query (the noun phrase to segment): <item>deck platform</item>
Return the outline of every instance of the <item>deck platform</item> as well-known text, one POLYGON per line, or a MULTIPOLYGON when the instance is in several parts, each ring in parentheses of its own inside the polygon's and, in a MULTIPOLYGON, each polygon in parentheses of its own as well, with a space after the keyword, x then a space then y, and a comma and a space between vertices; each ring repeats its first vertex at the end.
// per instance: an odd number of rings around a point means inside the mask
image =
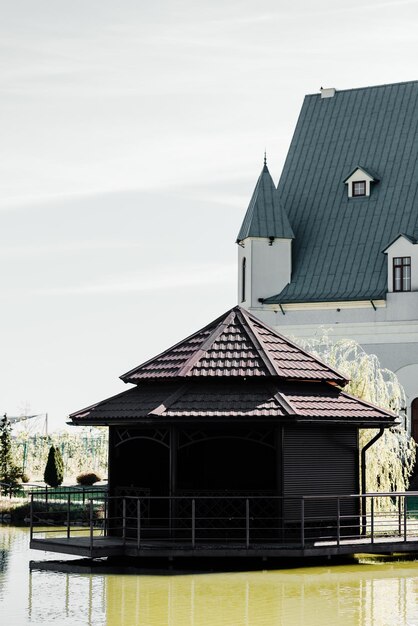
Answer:
POLYGON ((113 556, 146 557, 165 557, 169 558, 180 557, 258 557, 265 558, 316 557, 350 555, 358 553, 377 554, 408 553, 418 552, 418 535, 405 541, 401 538, 383 537, 372 543, 370 538, 352 540, 330 541, 320 541, 307 544, 303 547, 296 545, 258 544, 247 547, 237 543, 206 543, 198 544, 193 548, 190 543, 154 541, 146 541, 138 547, 136 540, 107 537, 96 537, 91 544, 90 537, 53 538, 33 539, 30 543, 31 549, 76 555, 91 558, 100 558, 113 556))

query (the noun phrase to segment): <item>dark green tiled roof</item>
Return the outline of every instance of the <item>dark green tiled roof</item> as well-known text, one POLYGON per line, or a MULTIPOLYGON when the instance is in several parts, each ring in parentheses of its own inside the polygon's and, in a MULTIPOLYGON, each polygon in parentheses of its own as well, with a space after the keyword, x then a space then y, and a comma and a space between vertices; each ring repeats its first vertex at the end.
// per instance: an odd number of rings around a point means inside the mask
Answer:
POLYGON ((292 281, 281 293, 264 300, 269 303, 357 300, 384 298, 387 290, 387 258, 381 251, 400 233, 407 233, 416 238, 418 233, 418 81, 336 92, 334 97, 321 99, 320 95, 306 95, 278 188, 280 200, 285 209, 294 232, 292 281), (370 197, 347 198, 347 187, 343 182, 359 163, 368 171, 375 172, 379 182, 372 185, 370 197))
POLYGON ((263 169, 258 180, 236 241, 239 242, 248 237, 255 237, 266 238, 271 237, 292 239, 294 236, 288 219, 279 201, 278 193, 270 174, 266 164, 263 169))

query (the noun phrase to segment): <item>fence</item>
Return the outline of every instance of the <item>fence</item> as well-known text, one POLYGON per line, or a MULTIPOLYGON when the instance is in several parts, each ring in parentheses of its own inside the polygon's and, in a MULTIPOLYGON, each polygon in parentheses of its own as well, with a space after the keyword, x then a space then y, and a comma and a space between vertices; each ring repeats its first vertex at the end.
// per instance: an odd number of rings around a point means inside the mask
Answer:
POLYGON ((76 475, 84 470, 93 470, 103 475, 107 475, 108 437, 107 432, 95 433, 72 433, 63 432, 59 433, 53 433, 49 436, 37 434, 28 435, 23 434, 13 437, 12 444, 13 455, 15 462, 22 471, 30 476, 32 480, 43 475, 50 447, 53 443, 60 450, 64 463, 66 475, 76 475))
POLYGON ((145 497, 125 496, 115 497, 92 495, 85 504, 73 500, 76 495, 68 492, 65 512, 51 510, 50 496, 46 493, 32 494, 31 517, 31 539, 41 532, 44 539, 49 533, 68 539, 77 537, 82 527, 88 526, 91 549, 97 537, 115 539, 137 547, 150 549, 154 546, 197 550, 201 548, 224 546, 247 549, 263 546, 269 548, 297 548, 352 545, 357 543, 358 551, 366 544, 381 544, 389 542, 405 543, 412 540, 418 543, 418 492, 339 496, 237 497, 231 496, 145 497), (63 530, 54 528, 58 523, 64 525, 63 530))
POLYGON ((69 492, 73 502, 82 502, 83 504, 91 498, 95 499, 96 495, 102 497, 107 494, 107 485, 83 487, 73 486, 69 487, 65 486, 60 486, 55 488, 42 485, 27 483, 19 483, 17 486, 2 482, 0 482, 0 497, 7 497, 11 499, 16 498, 25 498, 30 499, 32 494, 34 497, 34 501, 51 502, 60 502, 67 501, 69 492))

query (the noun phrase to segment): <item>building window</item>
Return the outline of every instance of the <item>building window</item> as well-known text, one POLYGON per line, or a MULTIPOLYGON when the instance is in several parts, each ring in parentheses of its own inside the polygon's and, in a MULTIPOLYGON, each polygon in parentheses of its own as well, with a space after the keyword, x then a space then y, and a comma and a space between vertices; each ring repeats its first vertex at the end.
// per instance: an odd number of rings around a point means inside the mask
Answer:
POLYGON ((352 195, 353 197, 364 196, 366 195, 366 181, 354 181, 352 184, 352 195))
POLYGON ((244 257, 242 261, 242 283, 241 300, 243 303, 246 299, 246 258, 244 257))
POLYGON ((411 291, 411 257, 395 257, 393 260, 393 292, 400 292, 411 291))

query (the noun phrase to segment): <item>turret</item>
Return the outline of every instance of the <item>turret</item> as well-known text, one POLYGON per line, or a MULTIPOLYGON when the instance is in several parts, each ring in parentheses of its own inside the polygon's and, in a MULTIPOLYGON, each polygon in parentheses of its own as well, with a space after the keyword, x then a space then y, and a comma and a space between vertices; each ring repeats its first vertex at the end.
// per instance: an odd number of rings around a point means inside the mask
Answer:
POLYGON ((259 307, 262 300, 280 292, 291 281, 292 262, 292 241, 294 235, 285 211, 279 200, 278 193, 268 169, 265 156, 263 168, 258 180, 237 238, 238 248, 238 301, 241 306, 248 308, 259 307))

